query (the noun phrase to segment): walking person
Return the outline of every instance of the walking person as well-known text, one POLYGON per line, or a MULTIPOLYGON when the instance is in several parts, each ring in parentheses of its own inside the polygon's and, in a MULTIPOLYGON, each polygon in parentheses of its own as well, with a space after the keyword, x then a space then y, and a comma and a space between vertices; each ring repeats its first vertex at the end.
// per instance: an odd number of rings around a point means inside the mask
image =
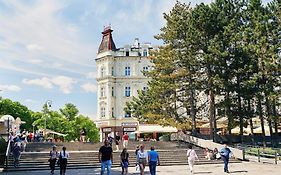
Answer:
POLYGON ((223 159, 224 165, 224 171, 225 173, 229 173, 228 166, 230 154, 232 154, 231 150, 228 148, 226 144, 223 144, 225 145, 221 148, 220 152, 221 156, 222 161, 223 159))
POLYGON ((127 152, 127 148, 123 148, 123 150, 121 154, 120 155, 121 162, 122 172, 121 174, 124 175, 128 175, 128 171, 129 159, 129 153, 127 152))
POLYGON ((144 144, 140 145, 140 150, 138 152, 137 156, 137 160, 140 170, 140 175, 144 175, 144 173, 145 167, 147 163, 147 159, 148 157, 147 153, 144 149, 144 145, 142 145, 144 144))
POLYGON ((68 152, 66 151, 66 147, 63 147, 62 150, 59 155, 60 167, 60 175, 65 175, 67 165, 67 161, 70 156, 68 152))
POLYGON ((86 131, 85 127, 84 129, 83 127, 80 132, 80 142, 81 142, 85 143, 86 131))
POLYGON ((135 151, 136 161, 136 165, 135 163, 136 169, 137 174, 139 171, 139 166, 137 158, 138 153, 139 149, 139 148, 138 144, 135 151))
POLYGON ((101 164, 101 175, 103 175, 105 171, 105 167, 107 170, 107 175, 110 175, 112 163, 113 162, 113 158, 112 151, 113 153, 112 147, 109 146, 109 143, 107 139, 104 140, 104 145, 100 147, 98 157, 99 161, 101 164))
POLYGON ((21 154, 21 145, 20 141, 19 141, 15 143, 13 147, 12 154, 13 152, 14 162, 14 167, 17 168, 19 167, 19 163, 21 154))
POLYGON ((195 160, 199 160, 197 155, 194 149, 193 150, 191 145, 189 145, 188 148, 187 155, 188 159, 188 163, 189 167, 191 173, 193 174, 194 170, 194 168, 193 170, 195 160))
POLYGON ((126 131, 122 138, 123 144, 123 148, 127 148, 129 139, 129 136, 126 131))
POLYGON ((120 151, 119 150, 120 139, 121 139, 117 131, 115 138, 116 151, 120 151))
POLYGON ((54 145, 53 144, 52 149, 49 154, 50 158, 49 159, 49 164, 51 172, 49 173, 53 174, 54 174, 54 173, 56 162, 57 159, 59 154, 58 153, 56 149, 56 145, 54 145))
POLYGON ((155 147, 153 145, 151 148, 151 151, 148 152, 148 158, 150 173, 152 175, 156 175, 156 168, 157 164, 160 165, 160 163, 159 156, 157 151, 155 151, 155 147))

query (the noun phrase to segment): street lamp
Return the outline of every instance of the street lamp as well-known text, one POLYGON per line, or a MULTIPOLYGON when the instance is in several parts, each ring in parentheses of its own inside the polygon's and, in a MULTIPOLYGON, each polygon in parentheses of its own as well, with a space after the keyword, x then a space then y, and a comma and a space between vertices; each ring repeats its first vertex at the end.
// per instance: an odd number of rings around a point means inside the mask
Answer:
POLYGON ((47 100, 45 104, 46 105, 46 109, 48 110, 44 110, 44 115, 45 115, 44 119, 45 117, 44 130, 44 138, 46 141, 46 130, 47 116, 46 112, 50 111, 49 110, 50 107, 51 109, 52 101, 51 100, 47 100))
POLYGON ((30 140, 34 142, 35 138, 34 140, 35 136, 35 131, 34 130, 35 124, 33 122, 32 127, 33 125, 33 131, 32 140, 30 140))

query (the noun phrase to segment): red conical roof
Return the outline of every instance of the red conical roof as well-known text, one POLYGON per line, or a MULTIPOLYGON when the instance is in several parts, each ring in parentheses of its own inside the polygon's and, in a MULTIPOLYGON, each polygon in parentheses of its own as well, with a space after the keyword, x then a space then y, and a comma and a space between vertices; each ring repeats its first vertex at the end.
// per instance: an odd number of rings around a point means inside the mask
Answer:
POLYGON ((106 27, 105 27, 103 32, 102 33, 103 35, 101 43, 99 47, 98 52, 99 53, 111 50, 114 51, 116 50, 116 47, 112 37, 112 31, 113 31, 110 26, 106 27))

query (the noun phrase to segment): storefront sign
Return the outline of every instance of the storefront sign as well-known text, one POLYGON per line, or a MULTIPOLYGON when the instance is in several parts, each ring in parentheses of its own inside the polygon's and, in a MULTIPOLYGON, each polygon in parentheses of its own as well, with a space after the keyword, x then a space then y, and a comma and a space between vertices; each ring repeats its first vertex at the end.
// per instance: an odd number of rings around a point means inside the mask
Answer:
POLYGON ((109 124, 109 122, 107 121, 96 121, 95 123, 98 128, 106 126, 110 125, 109 124))
POLYGON ((123 131, 132 132, 136 131, 136 128, 123 128, 123 131))
POLYGON ((123 128, 124 127, 129 126, 138 126, 138 123, 136 122, 124 122, 126 123, 122 123, 123 128))
POLYGON ((111 128, 103 128, 102 131, 105 132, 111 132, 111 128))

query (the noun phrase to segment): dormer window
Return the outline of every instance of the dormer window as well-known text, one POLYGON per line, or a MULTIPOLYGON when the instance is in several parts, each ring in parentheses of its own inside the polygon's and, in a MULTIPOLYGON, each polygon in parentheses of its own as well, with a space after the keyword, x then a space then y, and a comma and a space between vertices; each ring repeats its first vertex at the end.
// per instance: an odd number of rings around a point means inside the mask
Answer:
POLYGON ((148 56, 148 53, 146 49, 144 49, 143 52, 143 56, 146 57, 148 56))

